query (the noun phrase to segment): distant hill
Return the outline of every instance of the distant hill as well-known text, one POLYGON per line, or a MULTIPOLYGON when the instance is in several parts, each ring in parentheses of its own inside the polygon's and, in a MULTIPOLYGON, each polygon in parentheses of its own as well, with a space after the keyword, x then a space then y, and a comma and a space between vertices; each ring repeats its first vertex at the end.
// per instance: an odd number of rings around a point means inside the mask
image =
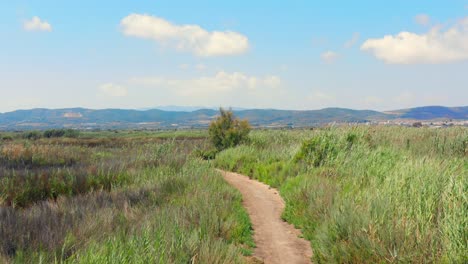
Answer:
MULTIPOLYGON (((204 109, 218 110, 219 108, 220 107, 216 107, 196 106, 181 106, 169 105, 167 106, 159 106, 152 108, 140 109, 143 110, 147 110, 156 109, 165 111, 184 112, 191 112, 204 109)), ((233 107, 231 109, 236 111, 239 110, 247 110, 243 108, 233 107)))
MULTIPOLYGON (((219 112, 214 109, 202 109, 190 111, 165 111, 157 109, 143 110, 109 109, 96 110, 81 108, 69 108, 67 109, 41 109, 21 110, 0 114, 0 130, 17 130, 40 129, 64 127, 87 129, 101 128, 105 129, 128 128, 173 128, 206 127, 209 123, 219 112)), ((319 110, 308 110, 304 111, 286 110, 264 109, 234 110, 235 114, 241 118, 248 119, 252 125, 265 127, 278 126, 296 126, 303 127, 314 126, 332 122, 362 122, 401 119, 427 120, 434 119, 453 119, 468 120, 468 107, 454 107, 429 106, 385 112, 381 112, 369 110, 356 110, 340 108, 327 108, 319 110)))
POLYGON ((392 111, 390 112, 396 115, 400 118, 411 119, 425 120, 436 119, 468 119, 468 106, 462 107, 454 107, 432 106, 425 106, 423 107, 419 107, 407 109, 392 111))

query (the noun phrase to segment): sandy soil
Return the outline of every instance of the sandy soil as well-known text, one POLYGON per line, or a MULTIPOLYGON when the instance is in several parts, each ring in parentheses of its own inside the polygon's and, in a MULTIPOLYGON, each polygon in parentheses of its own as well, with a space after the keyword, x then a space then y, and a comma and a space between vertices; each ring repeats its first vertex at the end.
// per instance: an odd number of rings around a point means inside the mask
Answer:
POLYGON ((242 193, 244 206, 247 210, 253 225, 254 233, 254 240, 256 244, 254 251, 254 256, 268 264, 285 263, 291 264, 296 263, 311 263, 312 250, 308 241, 299 237, 301 233, 291 225, 281 219, 281 215, 285 207, 285 203, 279 194, 277 190, 255 180, 252 180, 245 176, 235 173, 220 171, 227 182, 236 188, 242 193))

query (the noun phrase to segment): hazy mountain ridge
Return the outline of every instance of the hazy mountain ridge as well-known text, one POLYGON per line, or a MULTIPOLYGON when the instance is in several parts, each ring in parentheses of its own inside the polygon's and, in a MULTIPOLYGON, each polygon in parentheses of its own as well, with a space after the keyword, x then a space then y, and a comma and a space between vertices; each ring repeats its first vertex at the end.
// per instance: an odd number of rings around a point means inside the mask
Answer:
POLYGON ((426 106, 422 107, 419 107, 407 109, 391 111, 400 114, 400 118, 417 119, 423 120, 440 118, 455 119, 468 119, 468 106, 460 107, 454 107, 432 106, 426 106))
MULTIPOLYGON (((98 128, 118 128, 143 127, 155 128, 180 127, 205 127, 219 111, 212 109, 203 109, 191 111, 165 111, 157 109, 144 110, 106 109, 95 110, 83 108, 49 109, 38 108, 29 110, 19 110, 0 114, 0 129, 6 130, 17 129, 29 129, 55 127, 98 128)), ((468 120, 468 106, 458 107, 427 106, 384 112, 369 110, 357 110, 342 108, 327 108, 319 110, 307 110, 301 111, 293 110, 260 109, 234 110, 235 114, 241 118, 248 119, 254 126, 310 126, 333 122, 361 122, 400 119, 428 120, 445 119, 468 120)))

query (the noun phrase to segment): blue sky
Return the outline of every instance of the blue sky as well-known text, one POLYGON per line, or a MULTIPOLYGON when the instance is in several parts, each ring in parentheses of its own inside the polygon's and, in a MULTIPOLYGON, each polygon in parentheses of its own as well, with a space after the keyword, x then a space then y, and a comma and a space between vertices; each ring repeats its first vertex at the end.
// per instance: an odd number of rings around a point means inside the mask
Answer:
POLYGON ((233 106, 251 108, 310 109, 332 107, 386 110, 425 105, 440 105, 455 106, 468 104, 468 0, 436 1, 420 0, 406 1, 254 1, 148 1, 4 1, 0 7, 0 112, 36 107, 143 108, 165 105, 208 106, 233 106))

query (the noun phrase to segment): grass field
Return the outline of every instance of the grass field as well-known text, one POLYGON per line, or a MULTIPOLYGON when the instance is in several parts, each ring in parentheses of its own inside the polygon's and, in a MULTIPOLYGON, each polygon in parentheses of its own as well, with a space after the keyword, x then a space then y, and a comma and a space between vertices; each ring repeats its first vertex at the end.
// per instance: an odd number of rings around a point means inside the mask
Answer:
POLYGON ((315 263, 468 263, 468 128, 441 129, 390 127, 361 127, 333 128, 310 131, 256 131, 252 133, 250 143, 226 150, 217 156, 215 163, 218 167, 239 172, 279 188, 287 204, 283 218, 302 229, 305 237, 312 242, 315 263))
POLYGON ((126 131, 83 132, 72 137, 43 137, 38 134, 0 133, 0 263, 244 263, 254 246, 249 218, 242 206, 240 194, 224 182, 214 168, 221 168, 242 173, 278 188, 287 203, 284 219, 302 229, 305 238, 311 241, 315 263, 466 263, 468 259, 468 129, 457 127, 443 129, 359 126, 304 130, 254 130, 248 141, 236 147, 221 151, 212 162, 201 159, 200 154, 212 151, 207 131, 138 132, 126 131))
POLYGON ((30 141, 17 134, 10 134, 8 138, 0 143, 0 262, 23 263, 181 263, 242 263, 244 254, 249 254, 252 243, 250 222, 246 213, 242 207, 240 195, 224 182, 208 163, 195 156, 192 152, 207 148, 206 132, 193 131, 181 133, 103 132, 94 134, 86 133, 74 138, 42 138, 30 141))

